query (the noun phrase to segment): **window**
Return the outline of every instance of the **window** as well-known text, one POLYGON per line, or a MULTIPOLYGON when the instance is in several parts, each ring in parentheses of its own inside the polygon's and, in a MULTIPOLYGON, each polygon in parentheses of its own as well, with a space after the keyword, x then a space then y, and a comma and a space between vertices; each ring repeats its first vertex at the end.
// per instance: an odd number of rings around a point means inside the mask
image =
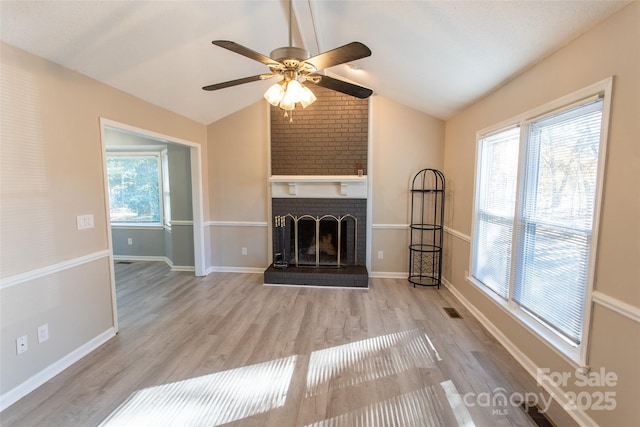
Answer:
POLYGON ((139 154, 127 153, 125 154, 109 154, 107 158, 107 168, 110 210, 110 218, 112 223, 161 225, 162 221, 161 184, 161 163, 159 154, 139 154))
POLYGON ((551 108, 541 114, 537 111, 509 125, 480 134, 478 142, 473 242, 471 262, 471 280, 493 296, 509 311, 577 362, 584 357, 582 346, 586 335, 589 311, 587 297, 591 290, 599 200, 606 130, 604 94, 610 92, 610 80, 599 91, 586 98, 584 91, 575 95, 576 100, 562 100, 564 106, 551 108))

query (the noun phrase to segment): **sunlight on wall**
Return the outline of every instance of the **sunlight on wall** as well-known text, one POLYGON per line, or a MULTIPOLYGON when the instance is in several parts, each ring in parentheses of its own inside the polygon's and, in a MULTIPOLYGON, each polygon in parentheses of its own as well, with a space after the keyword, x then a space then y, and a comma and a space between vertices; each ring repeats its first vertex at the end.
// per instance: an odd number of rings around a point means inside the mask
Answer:
POLYGON ((2 199, 0 221, 4 244, 10 246, 4 248, 1 269, 5 276, 15 272, 15 265, 26 252, 33 258, 47 259, 48 255, 55 253, 55 245, 54 230, 50 227, 52 210, 50 205, 44 142, 41 132, 42 124, 41 109, 33 76, 17 68, 7 64, 0 64, 0 88, 1 134, 0 155, 0 191, 2 199))

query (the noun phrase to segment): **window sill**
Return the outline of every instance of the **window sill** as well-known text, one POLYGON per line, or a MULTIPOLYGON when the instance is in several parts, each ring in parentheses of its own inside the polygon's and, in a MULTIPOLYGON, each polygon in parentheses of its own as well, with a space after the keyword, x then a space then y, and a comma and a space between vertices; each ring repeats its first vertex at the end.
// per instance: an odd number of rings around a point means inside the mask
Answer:
POLYGON ((163 229, 166 227, 159 223, 148 223, 150 224, 144 223, 111 223, 111 228, 114 229, 163 229))
POLYGON ((483 293, 514 320, 521 325, 545 344, 568 363, 577 369, 582 369, 586 368, 586 363, 580 359, 581 345, 575 345, 569 342, 563 337, 533 317, 522 310, 513 303, 506 301, 492 291, 472 276, 467 276, 465 280, 483 293))

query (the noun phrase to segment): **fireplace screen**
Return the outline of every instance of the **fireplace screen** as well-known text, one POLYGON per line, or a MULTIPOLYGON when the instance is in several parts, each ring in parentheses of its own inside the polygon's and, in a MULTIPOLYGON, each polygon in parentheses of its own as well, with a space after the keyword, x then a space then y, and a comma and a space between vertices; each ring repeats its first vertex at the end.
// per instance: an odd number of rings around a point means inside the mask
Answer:
POLYGON ((357 219, 351 214, 340 216, 329 215, 317 216, 307 215, 297 216, 289 215, 275 217, 274 266, 280 268, 285 268, 289 265, 320 267, 339 267, 357 264, 357 219))

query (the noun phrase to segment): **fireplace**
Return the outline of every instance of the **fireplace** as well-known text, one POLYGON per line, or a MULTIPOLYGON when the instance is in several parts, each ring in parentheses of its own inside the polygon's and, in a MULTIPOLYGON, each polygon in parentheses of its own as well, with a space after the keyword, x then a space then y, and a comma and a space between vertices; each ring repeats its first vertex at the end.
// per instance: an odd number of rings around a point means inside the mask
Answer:
POLYGON ((293 178, 284 179, 272 178, 272 209, 273 263, 265 272, 265 284, 306 285, 349 287, 368 287, 368 274, 365 267, 367 210, 367 199, 360 196, 366 193, 366 177, 349 176, 337 181, 332 178, 315 177, 308 182, 292 182, 293 178))
POLYGON ((275 216, 274 221, 275 234, 274 243, 274 268, 287 268, 290 264, 299 267, 303 266, 322 267, 334 267, 339 268, 352 265, 357 265, 358 256, 357 249, 357 218, 351 214, 337 216, 328 214, 320 216, 316 216, 308 214, 297 216, 289 214, 285 216, 275 216))

